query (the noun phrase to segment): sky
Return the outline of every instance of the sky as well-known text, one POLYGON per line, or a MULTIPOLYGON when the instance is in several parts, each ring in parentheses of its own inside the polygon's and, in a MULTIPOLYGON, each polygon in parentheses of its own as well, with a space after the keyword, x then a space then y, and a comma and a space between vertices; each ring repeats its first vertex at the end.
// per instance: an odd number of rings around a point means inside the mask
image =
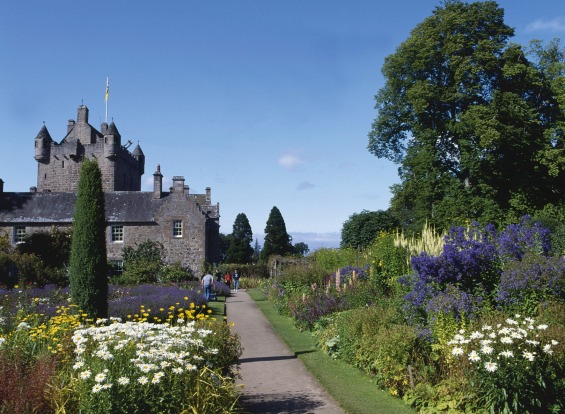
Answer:
MULTIPOLYGON (((220 203, 220 232, 230 234, 237 213, 245 213, 260 244, 271 207, 278 206, 294 242, 305 242, 312 248, 339 246, 341 225, 354 213, 388 209, 391 185, 398 183, 397 165, 368 153, 368 133, 375 118, 374 96, 385 83, 380 71, 384 61, 441 2, 428 0, 242 0, 94 1, 38 0, 3 2, 0 30, 0 143, 0 175, 6 192, 27 191, 36 184, 37 165, 34 159, 34 139, 44 123, 57 143, 64 138, 68 119, 76 119, 77 109, 82 103, 90 109, 90 124, 99 129, 105 118, 105 87, 109 78, 108 122, 113 120, 122 136, 122 143, 140 144, 147 160, 141 190, 152 191, 153 173, 159 163, 167 189, 173 176, 184 176, 191 193, 202 193, 211 186, 213 203, 220 203)), ((506 0, 497 2, 505 11, 505 22, 516 30, 512 41, 525 45, 532 39, 548 40, 565 35, 565 2, 561 0, 506 0)))

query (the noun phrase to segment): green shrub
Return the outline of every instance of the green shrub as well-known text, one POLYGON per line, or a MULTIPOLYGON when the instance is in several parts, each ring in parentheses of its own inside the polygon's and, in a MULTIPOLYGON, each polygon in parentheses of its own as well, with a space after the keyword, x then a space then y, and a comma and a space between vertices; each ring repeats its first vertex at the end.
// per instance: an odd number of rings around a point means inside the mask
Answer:
POLYGON ((407 248, 399 245, 395 244, 396 235, 388 233, 381 233, 370 247, 373 258, 371 262, 371 279, 378 289, 384 294, 388 296, 392 296, 397 295, 402 286, 398 282, 399 278, 410 273, 410 269, 407 258, 410 254, 407 248))
POLYGON ((151 240, 145 240, 134 247, 126 246, 123 250, 123 270, 122 274, 115 278, 112 282, 120 284, 131 284, 154 283, 158 281, 161 269, 163 265, 162 257, 164 248, 162 244, 151 240))
POLYGON ((160 283, 176 283, 188 281, 197 281, 198 277, 194 276, 194 275, 190 268, 184 268, 180 262, 176 262, 164 266, 160 269, 158 277, 160 283))
POLYGON ((362 251, 354 248, 345 248, 335 249, 323 248, 315 251, 309 257, 315 262, 317 267, 318 267, 327 273, 335 272, 339 268, 343 268, 352 265, 362 266, 365 264, 365 260, 360 258, 362 257, 362 251), (360 260, 364 263, 358 263, 360 260))

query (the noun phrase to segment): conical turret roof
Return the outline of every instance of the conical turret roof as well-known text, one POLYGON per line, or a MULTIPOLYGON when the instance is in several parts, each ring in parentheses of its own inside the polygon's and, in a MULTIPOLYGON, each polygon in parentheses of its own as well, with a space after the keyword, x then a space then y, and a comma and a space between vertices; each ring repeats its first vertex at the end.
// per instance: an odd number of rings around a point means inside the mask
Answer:
POLYGON ((139 144, 137 144, 132 153, 132 155, 137 156, 144 156, 144 154, 139 144))
POLYGON ((112 121, 105 133, 107 135, 112 135, 116 136, 121 137, 121 136, 114 122, 112 121))
POLYGON ((39 139, 43 139, 44 141, 51 142, 53 141, 45 125, 43 125, 43 126, 39 132, 35 139, 37 140, 39 139))

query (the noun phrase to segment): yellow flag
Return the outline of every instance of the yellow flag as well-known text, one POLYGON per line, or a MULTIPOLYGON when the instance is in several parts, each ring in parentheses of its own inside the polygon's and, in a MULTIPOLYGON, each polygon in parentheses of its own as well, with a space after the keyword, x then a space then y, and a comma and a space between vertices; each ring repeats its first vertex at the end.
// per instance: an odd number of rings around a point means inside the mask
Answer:
POLYGON ((105 99, 106 103, 108 101, 109 91, 109 81, 107 76, 106 89, 105 95, 105 99))

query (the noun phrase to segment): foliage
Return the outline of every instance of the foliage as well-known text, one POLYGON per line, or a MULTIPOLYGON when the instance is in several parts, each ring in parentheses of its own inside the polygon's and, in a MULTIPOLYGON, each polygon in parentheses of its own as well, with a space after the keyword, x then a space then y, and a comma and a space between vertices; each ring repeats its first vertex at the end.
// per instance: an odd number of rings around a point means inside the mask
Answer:
POLYGON ((82 165, 79 179, 73 224, 69 274, 72 302, 77 305, 85 312, 95 317, 107 317, 107 304, 108 284, 107 275, 106 232, 104 198, 101 172, 96 161, 85 160, 82 165))
POLYGON ((392 187, 391 212, 399 219, 404 229, 418 229, 427 220, 441 230, 469 218, 483 223, 513 221, 527 212, 562 200, 565 175, 565 163, 563 135, 565 114, 563 110, 564 57, 557 44, 534 48, 531 62, 519 45, 508 42, 515 31, 504 23, 504 11, 493 1, 467 3, 455 0, 446 2, 412 30, 410 36, 386 59, 382 69, 386 82, 376 95, 377 115, 369 135, 369 152, 400 164, 399 172, 401 183, 392 187))
POLYGON ((236 217, 233 226, 233 231, 229 238, 229 246, 227 249, 225 261, 229 263, 247 264, 252 262, 253 250, 251 243, 253 239, 252 231, 247 216, 243 213, 239 213, 236 217))
POLYGON ((224 263, 226 261, 227 257, 227 251, 230 245, 232 239, 232 235, 231 234, 227 235, 222 234, 224 233, 219 233, 219 259, 220 263, 224 263))
POLYGON ((165 265, 160 269, 158 278, 158 282, 163 283, 176 283, 181 282, 199 280, 193 273, 191 269, 183 267, 180 262, 174 262, 174 263, 165 265))
POLYGON ((373 253, 372 256, 370 271, 370 278, 374 286, 385 296, 395 296, 399 291, 401 286, 398 282, 401 277, 409 273, 410 269, 409 264, 407 259, 409 255, 408 248, 396 244, 397 235, 390 233, 381 233, 374 241, 370 248, 373 253))
POLYGON ((283 256, 292 254, 294 251, 291 241, 291 237, 287 232, 285 222, 279 209, 275 205, 271 210, 266 224, 264 244, 261 253, 261 258, 264 262, 272 255, 279 255, 283 256))
POLYGON ((63 285, 67 283, 66 276, 67 267, 69 263, 71 243, 71 233, 54 227, 50 232, 36 232, 26 236, 24 242, 17 245, 17 251, 21 254, 32 254, 38 257, 42 261, 37 280, 25 280, 24 282, 38 283, 39 286, 52 283, 63 285))
POLYGON ((255 241, 253 249, 252 261, 253 263, 257 263, 260 259, 261 255, 261 251, 262 249, 260 245, 259 244, 257 239, 255 239, 255 241))
POLYGON ((341 247, 346 247, 363 248, 369 246, 379 233, 393 230, 399 226, 398 220, 387 211, 380 210, 374 211, 363 210, 362 212, 352 214, 343 224, 341 232, 341 247))
POLYGON ((214 267, 211 271, 215 275, 218 271, 221 275, 225 275, 228 271, 233 273, 234 270, 238 270, 240 277, 259 278, 264 278, 269 276, 269 271, 267 266, 265 263, 247 264, 226 263, 222 263, 214 267))
POLYGON ((336 269, 345 267, 351 265, 359 265, 360 257, 360 251, 353 248, 342 248, 338 249, 322 248, 312 253, 309 257, 316 263, 316 266, 327 272, 335 272, 336 269))
POLYGON ((294 254, 299 256, 302 257, 306 255, 309 251, 310 250, 307 244, 302 242, 298 242, 293 245, 293 250, 294 254))
POLYGON ((345 360, 374 376, 378 385, 389 390, 392 395, 402 395, 409 387, 409 375, 407 369, 408 364, 413 365, 416 370, 423 366, 423 361, 418 361, 414 355, 421 345, 413 328, 398 323, 400 317, 397 304, 387 302, 381 302, 368 307, 350 310, 333 315, 324 323, 320 323, 316 332, 321 347, 332 356, 345 360))
POLYGON ((158 242, 151 240, 145 240, 134 247, 126 246, 123 250, 123 273, 117 277, 114 282, 124 284, 153 283, 158 281, 163 263, 162 257, 163 253, 163 245, 158 242))
POLYGON ((311 330, 316 322, 323 316, 348 308, 348 303, 345 297, 337 295, 331 291, 327 293, 316 289, 312 294, 306 295, 295 294, 290 297, 288 301, 288 305, 290 316, 294 319, 296 326, 300 329, 311 330))

